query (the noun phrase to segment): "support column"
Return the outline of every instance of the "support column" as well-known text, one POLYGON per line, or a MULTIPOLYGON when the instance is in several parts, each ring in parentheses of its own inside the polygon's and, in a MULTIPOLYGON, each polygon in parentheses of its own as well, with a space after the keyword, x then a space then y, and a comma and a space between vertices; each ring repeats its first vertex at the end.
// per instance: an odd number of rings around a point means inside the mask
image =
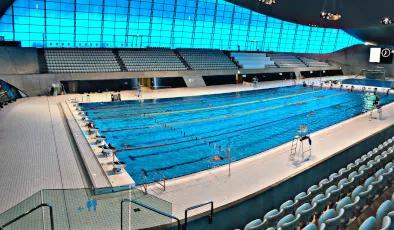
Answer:
MULTIPOLYGON (((151 46, 152 32, 152 27, 154 11, 154 4, 155 0, 151 0, 151 6, 149 26, 148 42, 147 46, 151 46)), ((141 42, 140 49, 142 46, 142 39, 143 39, 141 36, 141 42)))
POLYGON ((79 87, 78 81, 69 81, 67 82, 68 90, 69 92, 66 93, 78 93, 78 85, 79 87))
POLYGON ((301 73, 302 72, 298 71, 293 72, 295 73, 296 80, 301 80, 302 78, 301 73))
POLYGON ((102 11, 101 24, 101 28, 100 43, 102 48, 104 47, 103 40, 104 29, 104 25, 105 9, 105 0, 102 0, 102 11))
POLYGON ((12 27, 13 37, 13 41, 15 41, 15 24, 14 9, 14 4, 11 4, 11 8, 12 20, 12 27))

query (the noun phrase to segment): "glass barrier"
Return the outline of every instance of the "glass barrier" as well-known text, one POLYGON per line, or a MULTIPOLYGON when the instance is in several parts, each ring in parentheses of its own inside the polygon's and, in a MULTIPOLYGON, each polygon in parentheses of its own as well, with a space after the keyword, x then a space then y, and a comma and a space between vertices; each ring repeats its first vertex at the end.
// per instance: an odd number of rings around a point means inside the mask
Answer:
MULTIPOLYGON (((136 204, 127 202, 121 208, 121 200, 128 199, 163 213, 172 214, 172 204, 149 194, 144 194, 141 190, 135 189, 126 190, 108 193, 97 192, 96 190, 88 189, 75 189, 55 190, 43 190, 33 195, 0 215, 0 227, 6 223, 41 204, 45 203, 51 205, 53 209, 53 217, 55 229, 90 229, 94 230, 101 229, 129 229, 142 229, 169 224, 172 220, 169 218, 136 204), (121 210, 123 213, 123 223, 121 223, 121 210)), ((5 230, 14 229, 50 229, 51 221, 49 213, 49 209, 44 207, 36 210, 24 217, 4 228, 5 230)))

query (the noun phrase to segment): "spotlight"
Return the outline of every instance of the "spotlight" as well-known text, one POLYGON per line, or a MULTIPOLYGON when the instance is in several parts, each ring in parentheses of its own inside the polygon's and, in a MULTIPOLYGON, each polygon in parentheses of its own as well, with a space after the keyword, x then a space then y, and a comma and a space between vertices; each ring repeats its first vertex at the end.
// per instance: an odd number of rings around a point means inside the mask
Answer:
POLYGON ((276 0, 258 0, 258 2, 263 3, 267 5, 271 5, 276 4, 276 0))
POLYGON ((320 17, 327 20, 333 21, 337 21, 337 20, 341 19, 342 16, 339 14, 337 13, 333 14, 335 13, 331 13, 323 11, 321 12, 320 13, 320 17))
POLYGON ((388 25, 392 24, 392 22, 391 18, 387 17, 383 17, 385 18, 381 18, 383 19, 379 22, 384 25, 388 25))

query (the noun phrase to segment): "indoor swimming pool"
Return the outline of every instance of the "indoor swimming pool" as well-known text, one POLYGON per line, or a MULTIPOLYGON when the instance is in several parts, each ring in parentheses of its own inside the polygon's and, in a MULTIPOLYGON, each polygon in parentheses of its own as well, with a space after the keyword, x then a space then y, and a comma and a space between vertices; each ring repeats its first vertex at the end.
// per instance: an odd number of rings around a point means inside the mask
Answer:
MULTIPOLYGON (((306 88, 299 86, 202 96, 186 97, 164 99, 80 104, 82 109, 87 112, 89 117, 100 130, 101 134, 107 136, 107 141, 117 148, 117 157, 128 165, 126 169, 138 185, 165 178, 169 179, 213 168, 257 154, 292 140, 300 125, 307 125, 310 132, 314 132, 345 120, 365 112, 366 100, 365 94, 358 92, 351 92, 332 89, 306 88)), ((394 95, 380 95, 381 103, 386 104, 394 101, 394 95)))
POLYGON ((392 88, 393 86, 393 81, 384 80, 372 79, 346 79, 342 81, 343 84, 360 85, 376 87, 392 88))

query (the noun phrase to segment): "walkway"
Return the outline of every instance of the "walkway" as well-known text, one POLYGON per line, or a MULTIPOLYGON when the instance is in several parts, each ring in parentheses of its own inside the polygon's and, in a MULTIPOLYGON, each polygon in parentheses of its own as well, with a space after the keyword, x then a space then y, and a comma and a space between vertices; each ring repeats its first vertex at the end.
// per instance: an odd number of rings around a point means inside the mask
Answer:
POLYGON ((10 104, 0 112, 0 154, 1 158, 0 165, 0 213, 10 208, 16 204, 42 189, 49 188, 76 188, 85 187, 81 175, 80 170, 75 159, 73 150, 71 146, 57 102, 58 101, 45 97, 33 97, 19 100, 15 103, 10 104))

